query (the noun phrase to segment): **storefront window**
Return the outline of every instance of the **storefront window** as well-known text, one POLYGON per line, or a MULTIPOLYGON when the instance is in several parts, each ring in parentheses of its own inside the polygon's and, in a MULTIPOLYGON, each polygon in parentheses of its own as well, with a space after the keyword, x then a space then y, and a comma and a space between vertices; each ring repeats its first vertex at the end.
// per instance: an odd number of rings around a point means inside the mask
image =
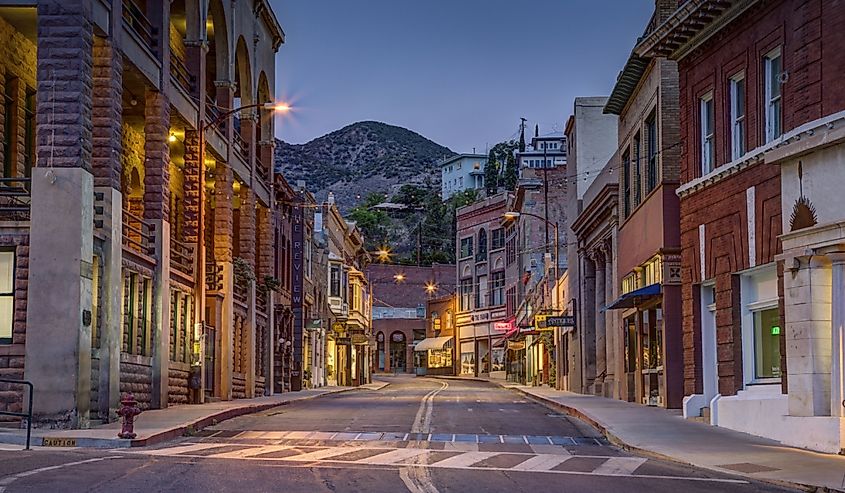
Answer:
POLYGON ((475 359, 474 344, 471 342, 461 344, 461 374, 475 374, 475 359))
POLYGON ((635 317, 634 316, 625 319, 625 359, 624 363, 626 372, 635 372, 637 364, 636 362, 637 358, 636 323, 635 317))
POLYGON ((10 344, 12 341, 13 317, 14 307, 14 285, 15 255, 13 251, 0 251, 0 344, 10 344))
POLYGON ((377 336, 378 367, 380 371, 385 369, 385 348, 384 333, 379 332, 377 336))
POLYGON ((505 348, 494 348, 492 351, 492 371, 505 371, 505 348))
POLYGON ((754 313, 754 336, 755 378, 781 378, 780 370, 781 356, 779 339, 781 332, 778 308, 758 311, 754 313))

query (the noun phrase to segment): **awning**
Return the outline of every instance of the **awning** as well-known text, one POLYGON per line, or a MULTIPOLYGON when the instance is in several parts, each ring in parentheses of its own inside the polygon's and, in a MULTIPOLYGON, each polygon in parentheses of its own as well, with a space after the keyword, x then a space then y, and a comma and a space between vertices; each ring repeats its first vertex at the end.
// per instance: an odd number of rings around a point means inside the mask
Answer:
POLYGON ((322 328, 322 320, 313 320, 306 324, 305 329, 308 330, 317 330, 321 328, 322 328))
POLYGON ((421 341, 415 345, 414 350, 416 352, 420 351, 435 350, 442 350, 447 343, 452 340, 452 336, 443 336, 441 337, 437 337, 427 338, 421 341))
POLYGON ((631 308, 652 300, 661 296, 662 292, 661 284, 657 283, 632 291, 622 295, 613 302, 606 306, 605 310, 627 308, 631 308))

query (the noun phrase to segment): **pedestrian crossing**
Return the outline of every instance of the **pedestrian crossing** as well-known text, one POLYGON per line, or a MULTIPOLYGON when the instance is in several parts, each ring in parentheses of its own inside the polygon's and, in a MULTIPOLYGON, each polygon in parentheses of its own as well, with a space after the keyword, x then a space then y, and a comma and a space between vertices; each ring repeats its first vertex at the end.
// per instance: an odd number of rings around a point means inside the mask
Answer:
POLYGON ((406 468, 411 467, 485 471, 504 471, 532 473, 651 478, 744 483, 738 480, 638 474, 637 470, 647 462, 646 458, 623 456, 579 455, 559 446, 553 450, 549 445, 539 445, 536 452, 522 452, 436 449, 424 448, 396 448, 377 444, 341 445, 329 447, 319 447, 296 445, 262 445, 200 442, 148 450, 133 450, 121 449, 114 452, 199 460, 215 459, 282 462, 287 466, 298 467, 354 467, 358 466, 406 468))

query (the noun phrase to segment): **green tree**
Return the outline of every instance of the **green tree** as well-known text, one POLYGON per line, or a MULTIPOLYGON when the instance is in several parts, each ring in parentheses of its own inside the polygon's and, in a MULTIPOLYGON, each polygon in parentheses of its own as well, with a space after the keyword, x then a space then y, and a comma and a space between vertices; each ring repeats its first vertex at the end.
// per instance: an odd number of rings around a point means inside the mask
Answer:
POLYGON ((370 193, 361 204, 351 209, 346 218, 355 222, 363 234, 367 250, 372 251, 377 249, 384 245, 389 244, 391 240, 391 219, 385 212, 374 208, 377 205, 385 201, 386 195, 379 193, 370 193))

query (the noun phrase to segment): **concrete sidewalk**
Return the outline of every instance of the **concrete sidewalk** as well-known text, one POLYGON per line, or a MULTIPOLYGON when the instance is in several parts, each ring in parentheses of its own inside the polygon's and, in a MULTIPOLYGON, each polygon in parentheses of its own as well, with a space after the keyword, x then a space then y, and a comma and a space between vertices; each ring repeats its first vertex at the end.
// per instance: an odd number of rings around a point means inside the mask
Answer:
POLYGON ((546 387, 533 387, 493 382, 539 400, 548 406, 565 412, 592 424, 605 434, 610 441, 622 447, 645 455, 721 472, 748 477, 756 480, 811 490, 822 488, 845 492, 845 457, 792 448, 775 441, 683 419, 680 412, 598 397, 559 391, 546 387))
MULTIPOLYGON (((239 416, 263 411, 275 407, 328 395, 355 390, 379 390, 387 386, 389 382, 376 381, 372 383, 358 387, 326 387, 257 398, 214 402, 196 405, 181 405, 144 412, 137 417, 135 424, 135 432, 138 436, 133 440, 116 438, 121 426, 120 421, 86 429, 63 430, 41 429, 33 428, 32 433, 31 446, 38 446, 113 448, 138 447, 148 446, 181 436, 190 431, 196 431, 205 427, 239 416)), ((0 443, 25 445, 25 430, 12 429, 6 430, 0 429, 0 443)))

